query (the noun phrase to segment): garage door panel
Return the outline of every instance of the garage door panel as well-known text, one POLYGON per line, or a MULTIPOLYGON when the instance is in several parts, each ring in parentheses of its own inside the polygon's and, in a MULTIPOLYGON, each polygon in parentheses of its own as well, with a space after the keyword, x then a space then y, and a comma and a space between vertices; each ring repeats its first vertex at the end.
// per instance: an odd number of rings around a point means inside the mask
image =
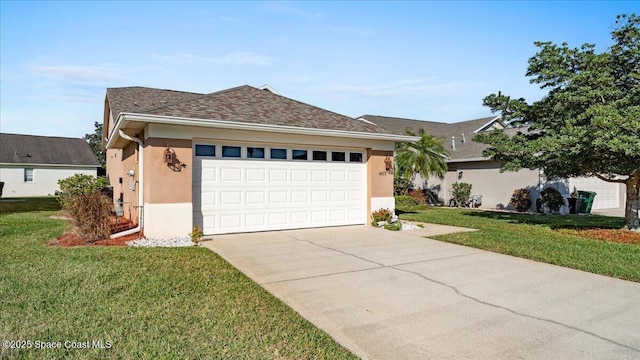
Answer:
POLYGON ((308 191, 304 190, 294 190, 296 191, 291 191, 291 202, 294 203, 308 203, 309 201, 308 191))
POLYGON ((273 183, 274 182, 287 182, 288 178, 288 173, 290 172, 286 169, 269 169, 269 182, 273 183))
POLYGON ((324 203, 328 201, 328 191, 324 190, 312 190, 311 193, 311 197, 312 203, 316 203, 320 202, 324 203))
POLYGON ((309 221, 308 213, 305 211, 292 211, 290 217, 291 215, 291 224, 307 224, 309 221))
POLYGON ((288 203, 288 191, 284 190, 276 190, 272 191, 269 191, 269 203, 272 204, 279 204, 288 203))
POLYGON ((239 166, 238 168, 232 167, 224 167, 226 168, 221 168, 221 182, 237 182, 242 180, 242 170, 239 166))
POLYGON ((228 205, 238 205, 242 204, 242 193, 239 191, 221 191, 220 194, 221 202, 219 203, 223 206, 228 205))
POLYGON ((331 190, 330 195, 331 193, 330 198, 332 202, 341 202, 346 201, 346 194, 344 190, 331 190))
POLYGON ((342 182, 346 181, 347 176, 346 175, 346 171, 342 170, 332 170, 331 173, 331 182, 335 183, 336 182, 342 182))
POLYGON ((194 224, 201 224, 206 235, 237 232, 303 228, 307 227, 358 224, 366 223, 366 165, 362 163, 348 163, 301 161, 259 160, 251 159, 238 160, 201 158, 195 157, 193 170, 194 182, 193 190, 194 224))
POLYGON ((314 182, 326 182, 328 179, 328 170, 312 170, 311 173, 311 180, 314 182))
POLYGON ((264 183, 266 180, 266 169, 260 169, 248 168, 250 169, 246 169, 246 181, 249 182, 260 182, 264 183))

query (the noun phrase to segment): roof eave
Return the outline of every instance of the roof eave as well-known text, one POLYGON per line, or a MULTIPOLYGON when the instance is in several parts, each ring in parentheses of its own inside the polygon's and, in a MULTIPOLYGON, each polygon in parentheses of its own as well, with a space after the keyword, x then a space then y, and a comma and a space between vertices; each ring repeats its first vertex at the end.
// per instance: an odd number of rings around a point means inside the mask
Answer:
POLYGON ((114 144, 119 138, 118 129, 124 129, 127 123, 135 121, 149 123, 177 125, 243 130, 284 133, 304 135, 327 136, 364 139, 373 140, 382 140, 398 142, 413 142, 419 140, 419 137, 404 135, 377 133, 358 132, 352 131, 308 128, 278 125, 246 123, 233 121, 189 118, 179 117, 173 117, 157 115, 130 113, 121 113, 118 117, 116 123, 107 143, 107 149, 113 148, 114 144))
POLYGON ((468 158, 452 159, 448 159, 447 162, 451 163, 470 162, 486 161, 490 161, 491 159, 484 157, 476 157, 474 158, 468 158))

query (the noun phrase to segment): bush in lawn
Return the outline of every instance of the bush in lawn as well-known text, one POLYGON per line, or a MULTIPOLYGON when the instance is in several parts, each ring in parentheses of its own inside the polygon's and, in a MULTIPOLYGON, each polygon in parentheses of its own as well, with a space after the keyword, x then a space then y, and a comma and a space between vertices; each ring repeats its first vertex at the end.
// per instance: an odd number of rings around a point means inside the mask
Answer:
POLYGON ((530 209, 531 203, 530 194, 526 188, 522 188, 520 189, 516 189, 513 193, 509 204, 513 206, 518 212, 525 212, 530 209))
POLYGON ((395 201, 396 209, 402 211, 410 211, 415 208, 418 204, 414 198, 410 196, 402 195, 400 196, 395 196, 395 201))
POLYGON ((393 214, 391 210, 387 209, 380 209, 378 210, 373 212, 372 215, 372 226, 377 226, 378 221, 379 222, 386 221, 388 224, 391 220, 393 214))
POLYGON ((102 191, 109 185, 107 179, 104 177, 94 177, 90 175, 82 174, 76 174, 64 179, 58 180, 58 184, 60 187, 60 192, 58 200, 63 209, 67 200, 77 195, 88 195, 96 191, 102 191))
POLYGON ((106 178, 102 177, 96 178, 92 176, 83 174, 76 174, 72 176, 58 181, 62 193, 60 195, 58 199, 62 208, 68 212, 74 223, 78 228, 81 233, 80 235, 91 241, 108 238, 110 234, 108 221, 113 207, 112 200, 102 192, 107 184, 106 178))
POLYGON ((560 210, 561 206, 565 205, 564 199, 560 192, 554 188, 547 188, 541 192, 542 194, 542 204, 547 206, 552 213, 558 212, 560 210))
POLYGON ((471 195, 472 185, 468 183, 458 182, 452 184, 452 197, 457 206, 459 207, 467 203, 471 195))
POLYGON ((415 200, 417 204, 422 205, 422 204, 426 204, 426 199, 425 195, 422 190, 418 189, 414 189, 409 192, 409 195, 415 200))
POLYGON ((66 200, 64 209, 66 209, 81 233, 80 235, 90 241, 94 241, 110 237, 109 218, 113 207, 111 199, 99 191, 95 191, 87 195, 78 195, 72 196, 66 200))

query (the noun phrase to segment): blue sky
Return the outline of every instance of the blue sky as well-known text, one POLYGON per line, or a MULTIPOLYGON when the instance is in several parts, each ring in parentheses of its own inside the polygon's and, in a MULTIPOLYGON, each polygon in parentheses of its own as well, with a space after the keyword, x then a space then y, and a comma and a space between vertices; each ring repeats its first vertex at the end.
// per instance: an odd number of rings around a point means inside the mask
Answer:
POLYGON ((105 92, 108 87, 143 86, 206 93, 246 84, 258 87, 267 84, 285 96, 352 117, 368 114, 393 116, 450 123, 492 115, 482 104, 482 97, 497 91, 535 101, 544 94, 524 77, 528 60, 536 51, 533 41, 567 42, 572 46, 595 42, 599 51, 605 51, 611 44, 610 33, 617 13, 640 12, 639 2, 573 1, 527 1, 323 2, 141 2, 21 2, 0 0, 0 132, 77 137, 94 131, 94 121, 102 122, 105 92))

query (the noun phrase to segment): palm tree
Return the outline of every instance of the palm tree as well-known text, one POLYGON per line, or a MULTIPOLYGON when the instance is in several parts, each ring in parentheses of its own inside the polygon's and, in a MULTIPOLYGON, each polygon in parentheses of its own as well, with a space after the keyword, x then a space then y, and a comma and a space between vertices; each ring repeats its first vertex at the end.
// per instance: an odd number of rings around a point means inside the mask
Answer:
POLYGON ((419 129, 417 133, 411 130, 406 131, 408 135, 421 137, 418 141, 411 143, 400 143, 396 145, 395 163, 396 165, 396 176, 405 182, 409 179, 411 184, 415 178, 416 174, 420 174, 423 178, 427 179, 431 176, 436 176, 442 179, 447 171, 447 165, 446 160, 450 155, 448 151, 444 149, 443 143, 440 139, 432 135, 428 135, 423 129, 419 129))

